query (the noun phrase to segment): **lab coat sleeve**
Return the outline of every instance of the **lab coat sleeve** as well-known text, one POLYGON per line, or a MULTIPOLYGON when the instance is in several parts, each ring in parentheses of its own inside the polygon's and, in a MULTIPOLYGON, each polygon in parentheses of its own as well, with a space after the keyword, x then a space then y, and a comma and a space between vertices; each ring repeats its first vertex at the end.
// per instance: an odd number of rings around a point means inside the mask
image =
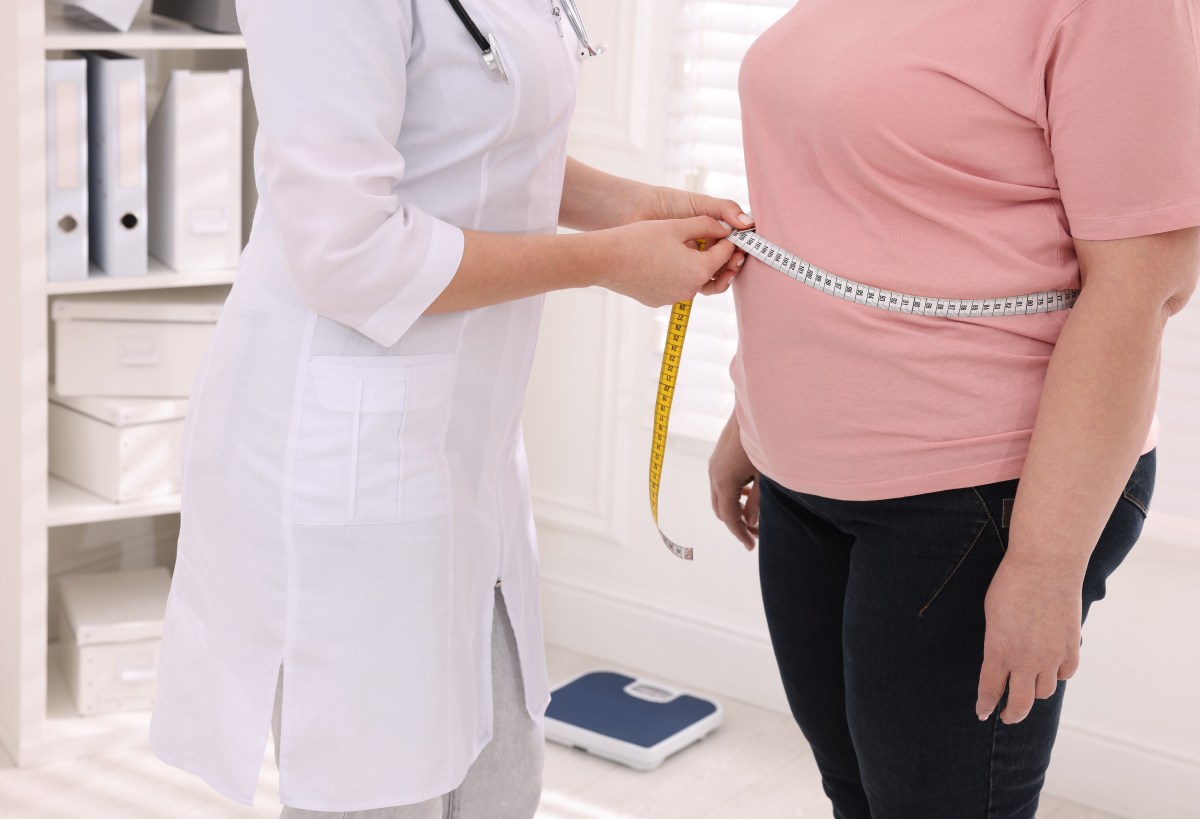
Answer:
POLYGON ((405 172, 405 159, 396 147, 406 104, 406 67, 412 40, 413 21, 411 0, 237 0, 238 15, 247 46, 250 77, 260 123, 258 138, 260 197, 281 235, 284 259, 299 296, 313 311, 354 328, 383 346, 394 345, 445 288, 462 262, 463 231, 402 200, 395 191, 405 172))

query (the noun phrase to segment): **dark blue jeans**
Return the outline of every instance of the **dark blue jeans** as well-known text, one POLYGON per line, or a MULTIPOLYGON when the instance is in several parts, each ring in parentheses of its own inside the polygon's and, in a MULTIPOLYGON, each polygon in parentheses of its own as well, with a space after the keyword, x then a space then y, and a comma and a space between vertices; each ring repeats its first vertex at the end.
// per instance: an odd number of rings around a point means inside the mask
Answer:
MULTIPOLYGON (((984 597, 1008 543, 1008 520, 1017 480, 883 501, 847 502, 793 492, 764 477, 761 481, 760 579, 771 638, 792 713, 810 743, 837 819, 1030 819, 1034 817, 1059 722, 1065 682, 1051 699, 1036 701, 1031 714, 1020 724, 1004 725, 995 714, 985 723, 976 719, 975 704, 985 634, 984 597)), ((1083 589, 1083 612, 1104 596, 1106 579, 1128 554, 1140 534, 1154 484, 1155 452, 1139 461, 1091 557, 1083 589)))

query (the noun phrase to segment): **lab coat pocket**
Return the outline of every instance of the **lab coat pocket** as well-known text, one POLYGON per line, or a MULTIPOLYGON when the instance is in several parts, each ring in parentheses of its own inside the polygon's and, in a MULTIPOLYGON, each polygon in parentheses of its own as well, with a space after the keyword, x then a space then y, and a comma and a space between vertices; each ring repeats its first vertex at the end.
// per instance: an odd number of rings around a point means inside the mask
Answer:
POLYGON ((444 451, 449 392, 454 370, 454 357, 449 355, 361 357, 315 356, 309 360, 301 405, 292 480, 292 521, 301 525, 335 525, 385 524, 426 519, 445 514, 448 508, 448 470, 444 451))

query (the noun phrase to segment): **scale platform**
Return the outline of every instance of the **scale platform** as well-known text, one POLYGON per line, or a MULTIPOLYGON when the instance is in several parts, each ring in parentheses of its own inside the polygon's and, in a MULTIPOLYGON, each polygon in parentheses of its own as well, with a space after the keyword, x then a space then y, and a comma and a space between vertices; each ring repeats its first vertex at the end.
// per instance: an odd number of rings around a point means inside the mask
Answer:
POLYGON ((654 770, 669 756, 702 739, 719 726, 722 719, 722 709, 718 703, 676 690, 668 686, 616 672, 596 670, 575 677, 553 689, 545 721, 546 739, 643 771, 654 770))

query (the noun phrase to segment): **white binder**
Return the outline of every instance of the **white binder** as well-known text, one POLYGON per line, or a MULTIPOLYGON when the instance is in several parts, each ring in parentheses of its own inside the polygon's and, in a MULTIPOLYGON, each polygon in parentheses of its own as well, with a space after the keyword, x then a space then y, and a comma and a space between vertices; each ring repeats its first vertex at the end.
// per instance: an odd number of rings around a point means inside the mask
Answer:
POLYGON ((97 21, 123 32, 128 32, 144 0, 54 0, 58 4, 66 7, 67 16, 81 18, 88 22, 97 21))
POLYGON ((46 60, 45 64, 47 128, 47 274, 50 281, 86 279, 88 273, 88 155, 87 132, 87 78, 86 61, 82 59, 46 60))
POLYGON ((88 66, 88 131, 90 151, 89 172, 90 211, 89 230, 91 258, 106 275, 121 277, 147 274, 147 197, 146 186, 145 69, 143 60, 111 52, 85 52, 88 66))
POLYGON ((241 250, 242 100, 243 71, 237 69, 226 71, 173 71, 150 125, 148 139, 149 191, 149 252, 177 271, 211 270, 236 267, 241 250))

